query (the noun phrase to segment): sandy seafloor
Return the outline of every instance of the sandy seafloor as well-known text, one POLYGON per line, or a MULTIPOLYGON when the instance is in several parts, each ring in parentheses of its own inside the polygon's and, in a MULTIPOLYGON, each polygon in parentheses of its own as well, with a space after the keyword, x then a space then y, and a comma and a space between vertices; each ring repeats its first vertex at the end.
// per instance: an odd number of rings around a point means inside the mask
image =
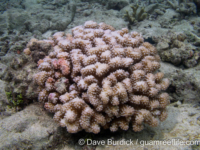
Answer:
POLYGON ((200 65, 199 61, 200 53, 200 19, 198 9, 198 5, 196 5, 197 12, 182 12, 176 10, 181 7, 174 2, 174 9, 164 1, 149 1, 139 1, 139 4, 143 5, 148 13, 147 17, 143 20, 131 24, 123 18, 126 10, 131 11, 130 5, 137 5, 130 0, 92 1, 86 0, 80 1, 56 0, 51 1, 39 0, 21 0, 17 2, 13 0, 7 1, 2 0, 0 6, 1 6, 0 23, 0 49, 0 67, 1 71, 0 94, 0 149, 4 150, 9 149, 15 150, 22 149, 49 149, 68 150, 72 149, 95 150, 107 149, 112 150, 181 150, 200 149, 200 133, 200 65), (44 39, 48 38, 54 33, 58 31, 63 31, 70 34, 72 28, 79 25, 83 25, 87 20, 92 20, 98 23, 103 22, 112 26, 118 30, 122 28, 130 28, 129 31, 135 31, 139 32, 147 39, 153 40, 152 44, 156 47, 161 55, 162 62, 159 70, 165 73, 165 77, 169 78, 172 84, 168 90, 171 102, 167 107, 168 113, 168 118, 157 127, 153 128, 146 125, 144 130, 138 133, 134 132, 130 129, 127 131, 119 131, 115 133, 104 131, 100 134, 95 135, 82 132, 74 134, 67 133, 67 131, 54 122, 52 114, 47 112, 39 102, 35 99, 28 103, 17 111, 13 108, 8 108, 9 102, 6 96, 4 89, 6 85, 12 83, 4 78, 6 70, 12 62, 13 59, 21 56, 27 43, 31 38, 44 39), (171 38, 168 33, 181 33, 185 35, 184 47, 176 52, 171 51, 169 56, 167 52, 174 47, 170 43, 171 38), (114 141, 130 140, 135 144, 131 145, 122 144, 112 145, 107 144, 93 145, 87 144, 81 145, 77 142, 81 139, 97 141, 106 141, 110 139, 114 141), (162 144, 161 141, 175 141, 184 143, 162 144), (151 5, 157 8, 152 9, 146 7, 151 5), (152 142, 160 141, 158 145, 152 144, 152 142), (185 53, 192 56, 181 56, 185 53), (166 51, 166 53, 161 52, 166 51))

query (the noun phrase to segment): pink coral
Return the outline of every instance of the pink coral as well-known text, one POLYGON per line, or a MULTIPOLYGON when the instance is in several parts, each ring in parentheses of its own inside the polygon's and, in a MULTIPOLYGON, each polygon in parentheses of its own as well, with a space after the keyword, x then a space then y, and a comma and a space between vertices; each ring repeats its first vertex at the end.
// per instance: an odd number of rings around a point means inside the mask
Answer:
MULTIPOLYGON (((40 93, 38 97, 39 101, 45 103, 45 108, 51 112, 55 113, 54 118, 62 127, 66 127, 68 132, 75 133, 84 130, 87 132, 99 133, 102 128, 106 129, 108 128, 113 132, 119 129, 127 130, 131 123, 133 131, 140 131, 144 128, 143 123, 148 124, 153 127, 157 126, 159 121, 164 121, 167 116, 166 106, 170 103, 168 94, 163 92, 169 85, 169 80, 165 78, 163 73, 155 72, 160 66, 160 58, 157 53, 156 48, 150 44, 144 41, 143 37, 139 33, 135 32, 128 33, 128 29, 124 28, 116 31, 113 27, 104 23, 99 24, 92 21, 88 21, 82 26, 78 26, 72 29, 72 35, 59 32, 53 35, 53 42, 49 41, 54 47, 52 52, 42 60, 38 62, 39 72, 35 74, 34 80, 39 86, 40 93)), ((33 39, 31 42, 38 41, 33 39)))
POLYGON ((63 75, 68 75, 70 73, 70 69, 69 62, 63 58, 60 58, 58 61, 59 66, 61 71, 63 75))

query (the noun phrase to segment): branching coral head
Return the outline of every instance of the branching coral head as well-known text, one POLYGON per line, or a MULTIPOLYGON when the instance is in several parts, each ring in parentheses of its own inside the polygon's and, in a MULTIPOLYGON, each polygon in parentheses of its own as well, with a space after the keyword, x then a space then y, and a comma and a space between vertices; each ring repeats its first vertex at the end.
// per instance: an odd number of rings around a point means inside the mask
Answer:
POLYGON ((62 32, 56 33, 53 36, 54 51, 38 62, 38 67, 39 71, 35 74, 34 79, 38 86, 39 93, 38 98, 40 102, 44 103, 45 108, 49 111, 55 113, 54 118, 62 127, 66 127, 68 132, 75 133, 83 130, 97 134, 103 129, 109 129, 113 132, 119 129, 124 130, 128 130, 130 124, 132 125, 132 129, 137 132, 142 130, 144 123, 148 124, 153 127, 157 126, 159 121, 164 121, 167 116, 166 106, 169 104, 169 95, 163 91, 169 86, 169 80, 165 78, 163 73, 160 72, 154 73, 160 66, 160 59, 154 46, 144 41, 142 35, 136 32, 128 33, 128 29, 116 30, 111 26, 104 23, 99 24, 92 21, 88 21, 82 26, 78 26, 72 29, 72 35, 66 35, 62 32))

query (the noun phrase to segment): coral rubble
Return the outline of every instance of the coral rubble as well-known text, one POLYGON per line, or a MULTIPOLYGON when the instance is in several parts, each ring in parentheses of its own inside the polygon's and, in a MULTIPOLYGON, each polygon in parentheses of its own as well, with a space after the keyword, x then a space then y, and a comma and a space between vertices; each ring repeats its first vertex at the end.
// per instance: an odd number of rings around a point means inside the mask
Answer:
POLYGON ((197 9, 195 3, 191 2, 187 2, 186 0, 181 0, 175 1, 177 0, 172 0, 172 2, 168 0, 167 2, 173 9, 182 14, 190 15, 191 14, 195 14, 197 13, 197 9))
POLYGON ((189 68, 193 67, 197 65, 199 60, 199 52, 197 48, 193 45, 186 40, 188 40, 188 36, 185 35, 187 34, 181 33, 176 33, 172 31, 169 31, 167 34, 161 37, 155 38, 153 39, 158 43, 157 45, 157 49, 161 57, 162 61, 165 61, 170 62, 175 65, 183 65, 188 68, 189 68))
POLYGON ((55 113, 54 118, 62 127, 66 127, 68 132, 75 133, 83 130, 97 134, 102 129, 110 129, 113 133, 119 129, 126 130, 129 128, 131 122, 133 131, 141 131, 143 128, 143 123, 148 124, 153 127, 157 126, 159 121, 164 121, 167 116, 166 107, 169 103, 168 94, 162 91, 167 89, 169 85, 169 80, 165 78, 163 72, 155 72, 160 66, 160 58, 157 53, 156 48, 149 43, 145 42, 141 34, 134 32, 129 33, 128 29, 124 28, 120 30, 116 30, 111 26, 104 23, 97 23, 92 21, 88 21, 82 26, 78 26, 72 29, 72 35, 61 32, 54 33, 52 40, 55 49, 44 58, 38 61, 38 67, 39 71, 34 76, 34 81, 39 85, 38 89, 39 93, 38 100, 43 103, 45 108, 49 111, 55 113))

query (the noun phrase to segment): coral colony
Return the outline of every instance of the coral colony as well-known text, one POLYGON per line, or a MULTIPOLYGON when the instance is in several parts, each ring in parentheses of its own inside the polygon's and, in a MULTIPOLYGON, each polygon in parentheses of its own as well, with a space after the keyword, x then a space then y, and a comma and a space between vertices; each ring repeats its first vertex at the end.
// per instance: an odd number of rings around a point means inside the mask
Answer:
MULTIPOLYGON (((111 26, 104 23, 97 23, 92 21, 88 21, 82 26, 78 26, 72 29, 72 35, 62 32, 58 32, 54 34, 52 39, 42 41, 50 43, 54 46, 54 50, 47 56, 43 59, 38 61, 38 67, 39 71, 34 76, 34 80, 39 86, 38 88, 39 94, 38 98, 40 102, 44 103, 44 107, 49 111, 55 113, 54 118, 62 127, 66 127, 68 132, 72 133, 76 133, 83 130, 97 134, 102 129, 110 129, 113 133, 119 129, 127 130, 130 124, 135 132, 143 130, 143 123, 147 124, 153 127, 157 126, 159 121, 164 121, 167 117, 166 107, 169 102, 169 94, 162 92, 169 87, 169 80, 165 78, 163 72, 155 72, 160 66, 160 58, 157 53, 156 48, 149 43, 145 42, 141 34, 134 32, 129 33, 128 29, 116 30, 111 26)), ((29 48, 34 45, 34 41, 30 41, 26 50, 29 54, 29 48)))

